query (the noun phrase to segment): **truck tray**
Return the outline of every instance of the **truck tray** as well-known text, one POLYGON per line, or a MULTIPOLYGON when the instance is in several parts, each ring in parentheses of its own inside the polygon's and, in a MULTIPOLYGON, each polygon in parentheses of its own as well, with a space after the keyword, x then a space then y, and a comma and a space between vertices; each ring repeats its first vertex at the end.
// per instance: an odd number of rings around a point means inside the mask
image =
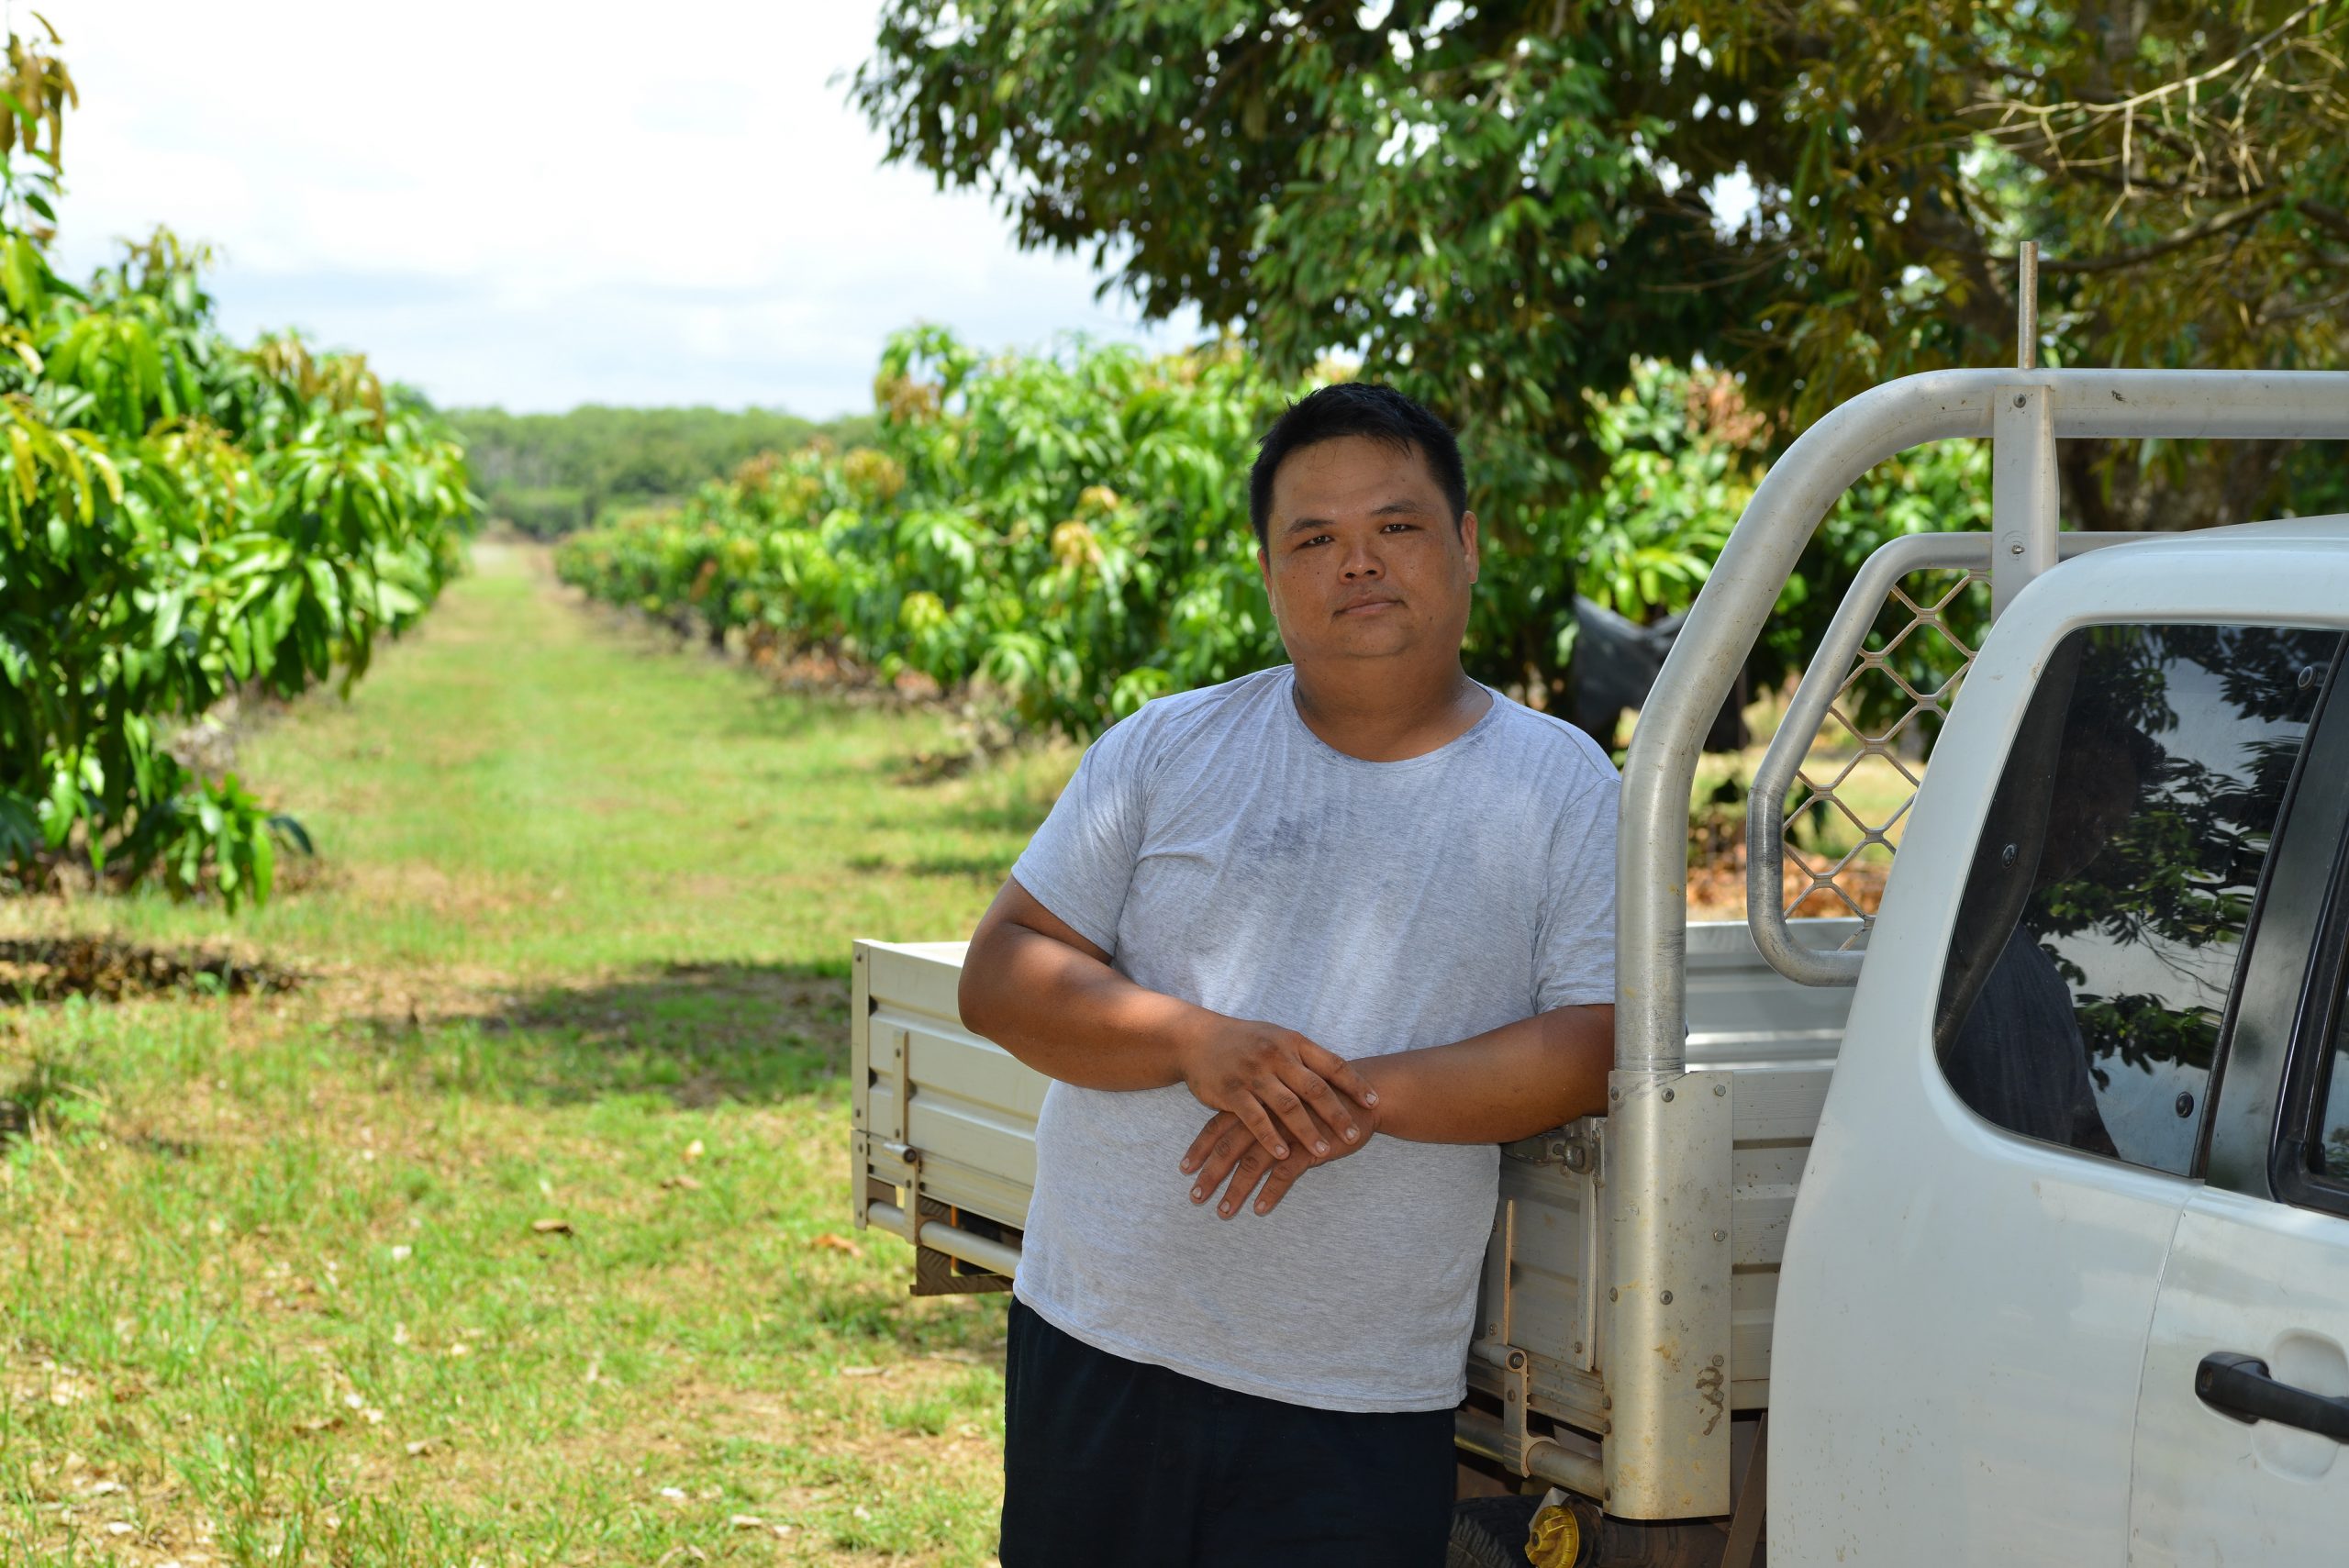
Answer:
MULTIPOLYGON (((854 948, 852 1195, 855 1219, 916 1242, 918 1292, 998 1288, 1016 1266, 1034 1178, 1034 1130, 1047 1080, 961 1025, 955 999, 964 943, 857 941, 854 948)), ((1743 923, 1699 923, 1687 929, 1688 1070, 1720 1089, 1707 1124, 1722 1129, 1706 1163, 1729 1217, 1731 1350, 1726 1379, 1732 1411, 1767 1407, 1772 1320, 1788 1218, 1840 1042, 1851 992, 1795 985, 1763 962, 1743 923)), ((1506 1147, 1469 1370, 1471 1385, 1498 1403, 1511 1461, 1524 1459, 1522 1433, 1557 1424, 1602 1440, 1609 1428, 1600 1289, 1608 1218, 1605 1118, 1592 1118, 1506 1147)), ((1856 920, 1795 922, 1813 946, 1832 947, 1857 931, 1856 920)))

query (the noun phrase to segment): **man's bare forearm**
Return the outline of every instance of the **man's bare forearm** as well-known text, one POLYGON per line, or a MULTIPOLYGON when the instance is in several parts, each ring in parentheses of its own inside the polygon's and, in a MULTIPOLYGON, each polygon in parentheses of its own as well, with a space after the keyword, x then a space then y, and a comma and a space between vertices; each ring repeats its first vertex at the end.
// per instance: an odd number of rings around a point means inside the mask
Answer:
MULTIPOLYGON (((1354 1064, 1378 1093, 1375 1131, 1412 1141, 1470 1144, 1508 1142, 1603 1110, 1613 1052, 1612 1006, 1561 1007, 1455 1043, 1364 1059, 1354 1064)), ((1218 1212, 1227 1219, 1241 1210, 1260 1180, 1264 1184, 1253 1205, 1256 1214, 1268 1213, 1306 1171, 1360 1147, 1309 1154, 1302 1148, 1282 1154, 1226 1115, 1210 1118, 1178 1165, 1192 1179, 1191 1200, 1202 1204, 1222 1189, 1218 1212)))
POLYGON ((1351 1063, 1300 1034, 1263 1021, 1236 1019, 1142 987, 1114 970, 1107 951, 1054 915, 1015 880, 1008 880, 975 930, 963 966, 957 999, 964 1023, 1045 1075, 1079 1087, 1119 1092, 1185 1084, 1203 1105, 1236 1115, 1268 1149, 1286 1156, 1291 1138, 1316 1154, 1360 1143, 1375 1092, 1351 1063))
POLYGON ((1006 922, 984 928, 972 943, 962 972, 960 1003, 965 1024, 1045 1075, 1085 1088, 1135 1091, 1182 1083, 1185 1047, 1212 1018, 1204 1009, 1142 987, 1120 974, 1108 964, 1063 941, 1017 924, 1006 922))
POLYGON ((1505 1143, 1605 1109, 1607 1076, 1613 1058, 1613 1009, 1611 1006, 1562 1007, 1453 1043, 1360 1060, 1356 1064, 1380 1093, 1379 1132, 1410 1140, 1448 1143, 1505 1143))

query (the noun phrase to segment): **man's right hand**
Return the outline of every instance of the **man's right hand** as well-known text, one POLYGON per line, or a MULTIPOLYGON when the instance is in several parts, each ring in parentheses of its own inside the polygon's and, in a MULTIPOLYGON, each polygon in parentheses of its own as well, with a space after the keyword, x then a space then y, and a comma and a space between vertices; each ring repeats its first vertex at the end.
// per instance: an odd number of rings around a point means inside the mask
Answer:
POLYGON ((1275 1160, 1286 1157, 1290 1136, 1318 1157, 1330 1153, 1330 1147, 1315 1117, 1349 1147, 1358 1146, 1364 1134, 1344 1096, 1365 1106, 1376 1105, 1376 1091, 1348 1062, 1297 1032, 1265 1022, 1218 1018, 1185 1046, 1179 1062, 1183 1081, 1203 1106, 1234 1114, 1275 1160))

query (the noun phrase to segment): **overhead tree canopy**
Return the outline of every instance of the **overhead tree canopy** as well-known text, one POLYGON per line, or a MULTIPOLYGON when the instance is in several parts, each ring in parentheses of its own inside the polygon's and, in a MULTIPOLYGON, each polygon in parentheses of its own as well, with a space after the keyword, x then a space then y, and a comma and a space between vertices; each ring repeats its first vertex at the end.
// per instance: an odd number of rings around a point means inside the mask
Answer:
MULTIPOLYGON (((1705 359, 1734 369, 1781 434, 1876 381, 1932 366, 2012 362, 2011 256, 2027 236, 2047 250, 2043 350, 2055 363, 2320 367, 2342 364, 2349 264, 2349 2, 2098 0, 2067 9, 1939 0, 1727 0, 1310 3, 1276 9, 1230 0, 1091 8, 1041 0, 891 0, 853 94, 899 160, 996 194, 1026 245, 1091 250, 1152 317, 1195 304, 1210 323, 1231 324, 1282 373, 1338 350, 1426 399, 1469 433, 1504 536, 1563 526, 1567 498, 1596 458, 1586 392, 1620 389, 1637 355, 1705 359)), ((2083 442, 2066 449, 2070 506, 2087 527, 2163 527, 2235 519, 2273 498, 2288 451, 2254 442, 2220 462, 2140 469, 2083 442)))

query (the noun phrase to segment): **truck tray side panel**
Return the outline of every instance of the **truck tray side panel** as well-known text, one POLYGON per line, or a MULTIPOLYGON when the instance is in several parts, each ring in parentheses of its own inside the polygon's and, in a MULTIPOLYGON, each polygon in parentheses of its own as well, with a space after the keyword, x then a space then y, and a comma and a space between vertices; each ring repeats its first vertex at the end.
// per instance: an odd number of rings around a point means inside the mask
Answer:
MULTIPOLYGON (((985 1222, 990 1239, 1024 1229, 1034 1176, 1034 1130, 1046 1080, 961 1026, 954 1000, 963 943, 891 944, 857 943, 860 1009, 852 1023, 856 1218, 863 1224, 878 1203, 898 1217, 916 1214, 916 1195, 985 1222)), ((1851 993, 1796 986, 1765 965, 1742 923, 1692 925, 1688 937, 1689 1067, 1731 1073, 1731 1406, 1742 1410, 1767 1405, 1772 1312, 1793 1198, 1823 1103, 1851 993)), ((1525 1351, 1528 1408, 1591 1431, 1604 1433, 1601 1257, 1604 1190, 1597 1184, 1603 1118, 1509 1147, 1486 1263, 1479 1324, 1482 1338, 1525 1351)), ((1831 946, 1855 928, 1856 922, 1802 921, 1807 940, 1831 946)), ((1489 1369, 1477 1362, 1471 1373, 1482 1387, 1489 1369)))

